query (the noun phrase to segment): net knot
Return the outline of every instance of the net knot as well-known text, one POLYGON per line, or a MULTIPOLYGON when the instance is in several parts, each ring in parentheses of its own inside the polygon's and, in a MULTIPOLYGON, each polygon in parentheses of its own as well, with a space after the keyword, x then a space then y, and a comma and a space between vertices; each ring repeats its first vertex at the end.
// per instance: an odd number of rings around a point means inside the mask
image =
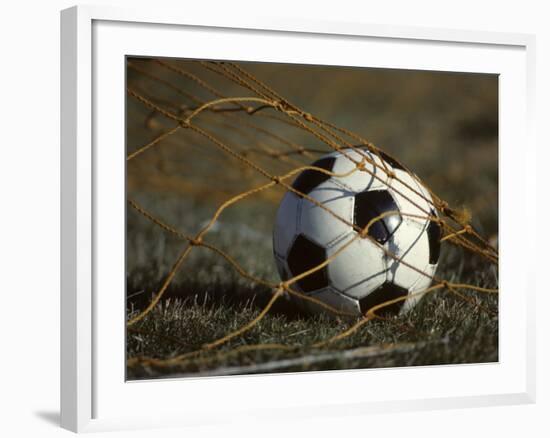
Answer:
POLYGON ((274 289, 274 294, 281 293, 285 291, 289 287, 288 282, 284 281, 277 284, 275 290, 274 289))
POLYGON ((273 107, 278 110, 282 112, 288 112, 288 111, 292 110, 292 108, 290 104, 286 101, 282 99, 278 100, 275 100, 273 103, 273 107))
POLYGON ((302 115, 302 116, 306 121, 311 122, 313 121, 313 116, 309 113, 304 112, 302 115))
POLYGON ((449 206, 448 202, 444 201, 441 201, 439 205, 440 207, 441 212, 445 215, 449 217, 454 218, 454 212, 449 206))
POLYGON ((284 112, 284 106, 283 101, 279 100, 277 100, 273 102, 273 107, 277 110, 284 112))
POLYGON ((199 236, 198 238, 192 239, 189 240, 189 244, 192 246, 197 246, 201 245, 202 240, 199 236))
POLYGON ((281 183, 281 178, 278 176, 272 176, 271 179, 274 183, 279 184, 281 183))
POLYGON ((386 171, 387 176, 391 179, 393 179, 397 178, 397 176, 394 170, 388 169, 386 171))

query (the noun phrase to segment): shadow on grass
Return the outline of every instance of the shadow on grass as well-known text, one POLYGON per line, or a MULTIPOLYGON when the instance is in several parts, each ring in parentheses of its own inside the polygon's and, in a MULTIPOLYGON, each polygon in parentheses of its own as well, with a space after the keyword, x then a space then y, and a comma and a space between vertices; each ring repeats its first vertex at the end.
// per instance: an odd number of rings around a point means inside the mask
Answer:
MULTIPOLYGON (((161 301, 180 299, 186 301, 190 300, 205 307, 216 307, 222 305, 228 308, 240 309, 245 305, 262 310, 273 296, 270 289, 261 285, 254 285, 242 286, 235 284, 214 284, 205 288, 204 284, 188 282, 184 285, 179 285, 169 288, 162 297, 161 301)), ((269 312, 273 316, 285 316, 289 321, 307 318, 311 315, 304 311, 292 300, 284 296, 274 302, 269 312)), ((133 290, 128 286, 127 299, 128 310, 143 310, 151 301, 154 295, 145 293, 141 290, 133 290)))

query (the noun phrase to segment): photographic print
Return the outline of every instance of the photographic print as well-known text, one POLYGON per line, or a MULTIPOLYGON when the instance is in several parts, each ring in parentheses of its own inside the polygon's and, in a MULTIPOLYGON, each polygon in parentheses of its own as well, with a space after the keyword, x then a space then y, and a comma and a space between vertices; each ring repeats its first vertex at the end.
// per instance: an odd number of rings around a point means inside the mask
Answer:
POLYGON ((498 75, 487 74, 213 60, 126 57, 126 376, 129 380, 480 363, 498 362, 498 75))

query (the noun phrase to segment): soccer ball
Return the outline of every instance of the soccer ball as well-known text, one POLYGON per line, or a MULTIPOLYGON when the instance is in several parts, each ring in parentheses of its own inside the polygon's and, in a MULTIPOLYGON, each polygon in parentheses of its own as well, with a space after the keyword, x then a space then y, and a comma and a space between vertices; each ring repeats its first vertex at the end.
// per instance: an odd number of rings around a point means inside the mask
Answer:
MULTIPOLYGON (((364 149, 354 148, 328 154, 311 165, 338 174, 334 177, 310 168, 299 174, 291 187, 317 202, 320 206, 303 196, 290 191, 285 194, 279 207, 273 232, 273 251, 278 271, 284 282, 320 264, 342 249, 325 267, 293 283, 290 287, 344 312, 361 315, 378 304, 424 290, 429 287, 436 270, 440 251, 441 228, 437 221, 430 220, 429 216, 437 217, 430 193, 419 181, 385 153, 375 154, 364 149), (371 220, 388 211, 386 216, 372 223, 366 236, 356 236, 371 220), (361 161, 365 168, 353 171, 361 161), (394 172, 395 177, 388 175, 387 169, 394 172)), ((379 314, 396 314, 412 308, 419 300, 419 296, 413 296, 380 309, 379 314)), ((298 299, 298 303, 307 310, 318 313, 328 309, 308 300, 298 299)))

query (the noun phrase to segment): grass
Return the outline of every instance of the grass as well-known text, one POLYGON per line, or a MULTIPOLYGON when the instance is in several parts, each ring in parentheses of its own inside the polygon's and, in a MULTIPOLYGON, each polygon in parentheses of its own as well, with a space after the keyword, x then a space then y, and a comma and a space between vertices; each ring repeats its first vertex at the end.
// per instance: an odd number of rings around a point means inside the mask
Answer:
MULTIPOLYGON (((481 294, 463 290, 464 298, 447 291, 438 291, 426 296, 412 311, 400 316, 370 321, 348 337, 321 348, 312 346, 340 334, 358 320, 304 314, 289 297, 281 297, 262 320, 248 331, 213 351, 206 351, 197 358, 169 367, 138 363, 128 367, 127 378, 134 379, 201 374, 230 374, 264 372, 279 372, 489 362, 498 361, 498 297, 493 294, 481 294), (293 347, 288 350, 275 349, 225 354, 257 344, 282 344, 293 347), (370 346, 375 351, 365 350, 366 357, 345 357, 342 352, 370 346)), ((204 248, 197 247, 193 251, 161 301, 145 318, 129 328, 127 334, 127 357, 169 358, 195 351, 251 322, 272 297, 269 288, 254 284, 240 276, 221 257, 204 248)), ((135 316, 147 305, 183 244, 143 218, 135 211, 129 209, 128 264, 135 269, 128 274, 128 318, 135 316)), ((220 227, 206 240, 227 251, 257 276, 273 281, 277 280, 271 253, 270 235, 261 221, 257 220, 253 229, 240 222, 228 222, 222 214, 220 227)), ((466 256, 462 251, 445 245, 438 275, 449 280, 490 288, 497 287, 497 274, 493 267, 477 257, 466 256)), ((186 216, 177 214, 184 206, 168 198, 164 200, 142 197, 143 204, 151 202, 166 220, 180 218, 180 226, 184 226, 186 216)), ((240 206, 238 212, 248 211, 251 217, 261 217, 254 213, 255 204, 251 203, 248 210, 240 206)), ((201 207, 194 206, 194 217, 201 216, 201 207)))
MULTIPOLYGON (((495 296, 470 296, 473 302, 468 302, 446 291, 427 297, 412 311, 405 315, 382 320, 371 321, 346 338, 324 348, 313 348, 313 344, 324 341, 345 331, 354 321, 328 317, 323 315, 312 317, 284 309, 291 304, 284 303, 269 313, 247 333, 227 343, 215 353, 207 352, 196 360, 183 362, 179 365, 168 367, 142 366, 138 365, 128 368, 128 379, 150 378, 207 372, 235 374, 240 373, 239 367, 270 362, 272 371, 280 372, 445 364, 492 362, 498 360, 498 331, 497 300, 495 296), (338 353, 318 362, 314 360, 316 356, 328 352, 339 352, 368 346, 385 347, 377 354, 369 357, 340 359, 338 353), (237 347, 258 344, 285 344, 295 348, 289 351, 272 350, 246 352, 218 358, 217 354, 231 352, 237 347), (299 358, 309 355, 313 358, 300 363, 280 364, 282 359, 299 358), (489 312, 475 306, 484 306, 489 312)), ((182 298, 170 298, 161 303, 143 320, 128 331, 128 357, 141 356, 168 358, 199 349, 203 346, 246 324, 259 314, 260 306, 254 296, 248 301, 227 302, 223 299, 215 299, 206 294, 182 298)), ((255 372, 254 367, 249 367, 248 373, 255 372)))
MULTIPOLYGON (((240 276, 224 259, 204 247, 194 247, 160 301, 147 316, 127 329, 127 379, 143 379, 195 375, 213 375, 491 362, 498 361, 498 295, 461 290, 458 295, 443 289, 426 296, 411 312, 395 317, 370 321, 342 340, 321 346, 314 346, 345 331, 358 320, 305 314, 286 295, 278 299, 266 316, 249 330, 217 348, 203 351, 169 366, 134 358, 168 359, 195 352, 255 319, 270 299, 272 291, 240 276), (283 344, 285 348, 253 349, 258 344, 283 344)), ((486 237, 498 242, 498 168, 497 164, 498 90, 496 78, 488 75, 463 75, 429 72, 291 67, 250 63, 246 67, 306 110, 369 138, 416 172, 437 193, 454 206, 467 208, 472 214, 472 224, 486 237)), ((222 201, 266 181, 188 130, 181 130, 127 164, 128 197, 187 235, 194 235, 205 225, 222 201)), ((272 282, 278 282, 271 246, 272 222, 283 190, 276 188, 240 202, 224 212, 204 240, 229 254, 250 273, 272 282)), ((153 299, 185 244, 146 219, 129 206, 127 212, 127 319, 139 314, 153 299)), ((445 280, 489 288, 498 288, 498 270, 478 257, 444 243, 437 275, 445 280)), ((250 146, 266 145, 276 150, 286 150, 288 146, 257 132, 245 136, 218 123, 220 119, 205 113, 194 121, 275 174, 282 174, 296 166, 250 152, 250 146)), ((128 152, 132 152, 172 126, 138 102, 129 99, 127 119, 128 152)), ((296 144, 308 147, 323 148, 315 138, 296 129, 254 117, 259 125, 296 144)), ((173 92, 129 70, 128 85, 158 99, 159 104, 176 100, 173 92)), ((193 83, 171 75, 143 59, 131 61, 205 100, 211 99, 193 83)), ((182 62, 178 64, 234 96, 250 95, 191 63, 182 62)), ((312 158, 297 156, 296 160, 308 165, 312 158)))

